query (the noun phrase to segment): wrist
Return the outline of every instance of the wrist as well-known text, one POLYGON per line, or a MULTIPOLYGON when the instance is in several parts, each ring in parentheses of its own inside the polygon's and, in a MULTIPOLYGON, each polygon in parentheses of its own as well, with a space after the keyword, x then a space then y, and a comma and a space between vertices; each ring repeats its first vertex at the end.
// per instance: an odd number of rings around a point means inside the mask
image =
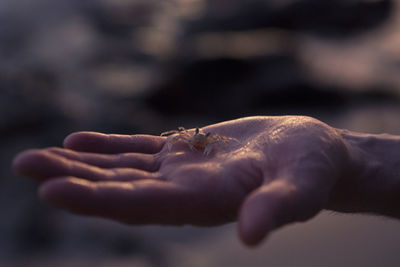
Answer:
POLYGON ((358 212, 373 213, 400 218, 400 186, 400 137, 387 134, 366 134, 353 132, 345 130, 339 130, 347 148, 349 156, 349 160, 347 170, 345 175, 341 180, 338 185, 341 191, 341 197, 345 198, 348 206, 340 211, 351 212, 358 212))

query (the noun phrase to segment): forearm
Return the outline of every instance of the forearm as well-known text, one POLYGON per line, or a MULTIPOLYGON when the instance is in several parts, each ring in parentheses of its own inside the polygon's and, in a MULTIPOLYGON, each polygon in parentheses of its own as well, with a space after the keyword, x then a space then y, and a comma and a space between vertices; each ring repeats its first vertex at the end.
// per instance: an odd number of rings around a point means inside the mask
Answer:
POLYGON ((336 195, 337 207, 332 207, 332 209, 347 212, 358 212, 373 213, 400 218, 400 136, 384 134, 375 135, 352 132, 344 130, 339 130, 347 147, 349 155, 349 162, 347 170, 337 186, 336 195), (345 203, 339 203, 342 201, 347 201, 347 208, 345 203))

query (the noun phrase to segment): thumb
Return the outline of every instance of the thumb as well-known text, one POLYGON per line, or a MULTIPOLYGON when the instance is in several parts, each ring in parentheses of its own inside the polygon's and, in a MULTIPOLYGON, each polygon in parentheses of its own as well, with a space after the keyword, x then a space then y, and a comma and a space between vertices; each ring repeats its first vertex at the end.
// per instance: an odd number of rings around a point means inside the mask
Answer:
POLYGON ((315 194, 308 194, 307 190, 301 189, 290 181, 286 179, 279 179, 267 184, 263 185, 252 193, 245 200, 239 212, 239 220, 238 229, 241 240, 248 246, 254 246, 260 243, 272 230, 289 223, 299 221, 304 221, 314 216, 321 210, 323 201, 315 198, 315 194))

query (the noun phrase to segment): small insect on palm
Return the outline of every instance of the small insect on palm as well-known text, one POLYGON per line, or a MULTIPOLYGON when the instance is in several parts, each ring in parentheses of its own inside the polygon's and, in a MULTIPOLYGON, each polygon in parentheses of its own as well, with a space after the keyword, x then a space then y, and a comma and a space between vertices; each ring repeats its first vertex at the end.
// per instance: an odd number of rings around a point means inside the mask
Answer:
POLYGON ((226 143, 229 141, 238 141, 237 139, 232 137, 222 136, 218 134, 212 134, 209 132, 205 133, 197 127, 194 132, 187 130, 183 127, 178 127, 178 130, 167 131, 162 133, 161 136, 175 135, 169 140, 168 145, 169 151, 174 144, 179 141, 184 141, 188 145, 191 150, 199 150, 203 151, 204 155, 208 156, 212 151, 216 149, 217 145, 221 142, 226 143))

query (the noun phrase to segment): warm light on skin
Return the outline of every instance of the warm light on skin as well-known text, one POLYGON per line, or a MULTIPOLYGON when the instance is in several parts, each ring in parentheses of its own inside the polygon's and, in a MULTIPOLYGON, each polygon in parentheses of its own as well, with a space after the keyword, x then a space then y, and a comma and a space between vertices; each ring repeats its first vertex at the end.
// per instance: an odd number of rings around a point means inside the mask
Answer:
POLYGON ((239 119, 202 127, 202 131, 236 138, 240 142, 228 142, 225 149, 217 150, 208 156, 190 149, 184 142, 178 143, 169 150, 166 137, 143 135, 107 135, 90 132, 75 133, 65 140, 66 149, 47 149, 26 151, 17 156, 13 163, 14 170, 43 182, 38 192, 41 198, 55 206, 79 214, 103 217, 135 225, 152 224, 214 226, 238 220, 239 234, 244 243, 251 246, 256 245, 272 231, 286 224, 309 220, 323 209, 328 209, 343 212, 367 212, 400 218, 398 207, 400 187, 400 179, 398 174, 400 137, 388 135, 372 135, 360 134, 333 128, 311 117, 299 116, 261 117, 239 119), (116 165, 114 154, 132 152, 130 160, 116 165), (152 155, 153 161, 148 158, 141 158, 143 154, 152 155), (78 150, 71 154, 72 149, 78 150))
POLYGON ((86 187, 90 187, 95 188, 96 185, 94 183, 87 180, 77 178, 73 177, 69 178, 68 181, 72 184, 80 185, 86 187))

